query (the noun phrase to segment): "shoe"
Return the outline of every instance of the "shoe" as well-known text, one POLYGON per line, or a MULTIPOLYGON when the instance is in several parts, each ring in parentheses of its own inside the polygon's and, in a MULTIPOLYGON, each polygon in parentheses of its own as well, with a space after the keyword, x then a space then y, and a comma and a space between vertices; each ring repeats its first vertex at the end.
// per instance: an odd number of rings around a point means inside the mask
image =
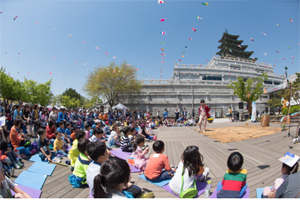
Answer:
POLYGON ((155 142, 157 140, 157 136, 155 136, 154 139, 155 142))
POLYGON ((210 172, 210 169, 207 167, 205 167, 203 174, 205 178, 206 179, 210 172))
POLYGON ((205 130, 202 131, 205 132, 205 130))
POLYGON ((20 169, 20 167, 16 162, 14 165, 14 168, 19 169, 20 169))
POLYGON ((144 193, 138 198, 153 198, 154 197, 154 193, 152 192, 147 192, 149 193, 144 193))
POLYGON ((66 159, 65 164, 70 165, 70 161, 68 159, 67 161, 66 159))
POLYGON ((72 165, 71 167, 71 171, 73 172, 74 171, 74 167, 72 165))
POLYGON ((17 164, 22 167, 23 166, 25 165, 19 161, 21 160, 17 160, 17 164))
POLYGON ((10 170, 10 176, 14 176, 15 170, 16 169, 12 168, 10 170))

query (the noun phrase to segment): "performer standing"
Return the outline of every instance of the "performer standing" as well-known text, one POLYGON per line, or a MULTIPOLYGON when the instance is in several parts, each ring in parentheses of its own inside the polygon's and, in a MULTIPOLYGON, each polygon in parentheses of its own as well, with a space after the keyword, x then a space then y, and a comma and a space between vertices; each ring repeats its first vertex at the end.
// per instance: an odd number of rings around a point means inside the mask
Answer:
POLYGON ((201 104, 201 106, 199 108, 199 116, 200 118, 199 123, 199 127, 198 131, 202 132, 201 131, 201 126, 203 121, 204 126, 203 124, 203 132, 205 132, 207 121, 208 117, 209 119, 210 113, 210 109, 206 104, 205 106, 205 102, 203 98, 200 102, 201 104))

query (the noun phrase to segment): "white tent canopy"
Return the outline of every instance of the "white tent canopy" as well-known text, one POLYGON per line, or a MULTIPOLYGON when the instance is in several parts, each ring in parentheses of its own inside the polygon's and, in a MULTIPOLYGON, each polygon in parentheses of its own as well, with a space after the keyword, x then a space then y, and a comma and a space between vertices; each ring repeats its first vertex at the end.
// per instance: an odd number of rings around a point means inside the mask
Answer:
POLYGON ((127 110, 128 108, 122 104, 120 103, 115 106, 111 108, 113 109, 117 108, 119 110, 127 110))

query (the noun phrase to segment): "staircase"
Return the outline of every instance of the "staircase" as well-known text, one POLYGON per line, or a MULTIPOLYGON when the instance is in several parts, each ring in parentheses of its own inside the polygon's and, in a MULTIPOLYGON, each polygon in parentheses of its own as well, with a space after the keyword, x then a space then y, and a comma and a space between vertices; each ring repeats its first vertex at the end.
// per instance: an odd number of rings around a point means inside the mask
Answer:
MULTIPOLYGON (((281 115, 277 117, 276 115, 270 115, 270 122, 273 122, 271 123, 276 122, 280 122, 281 118, 285 116, 283 115, 281 115)), ((299 115, 290 119, 291 123, 299 123, 300 121, 300 116, 299 115)))

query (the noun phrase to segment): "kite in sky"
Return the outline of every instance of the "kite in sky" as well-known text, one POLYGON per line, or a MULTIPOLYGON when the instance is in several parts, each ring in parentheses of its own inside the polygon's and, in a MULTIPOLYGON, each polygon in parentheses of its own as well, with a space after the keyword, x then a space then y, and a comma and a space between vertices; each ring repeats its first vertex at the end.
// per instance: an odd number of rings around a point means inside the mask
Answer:
POLYGON ((278 52, 280 51, 276 50, 277 53, 280 53, 278 52))
POLYGON ((158 4, 167 3, 164 1, 158 0, 158 4))
POLYGON ((242 48, 241 45, 238 45, 238 47, 242 48))
POLYGON ((113 57, 113 59, 117 58, 118 57, 113 57))
POLYGON ((277 62, 277 60, 274 61, 277 62))
POLYGON ((189 37, 188 39, 192 41, 192 38, 189 37))
POLYGON ((159 32, 162 34, 166 34, 166 32, 162 31, 164 32, 159 32))
POLYGON ((264 32, 261 33, 266 36, 268 35, 264 32))
POLYGON ((294 22, 290 17, 289 20, 289 21, 294 22))
POLYGON ((201 4, 207 6, 210 4, 206 2, 202 2, 201 4))
POLYGON ((16 16, 12 19, 15 20, 19 17, 17 16, 16 16))
POLYGON ((161 44, 165 45, 164 41, 163 43, 162 41, 161 44))
POLYGON ((165 54, 160 54, 163 56, 165 56, 165 54))
POLYGON ((99 46, 96 46, 95 49, 99 49, 99 46))
POLYGON ((183 60, 179 59, 180 62, 183 60))
POLYGON ((267 53, 264 53, 265 56, 267 56, 267 53))
POLYGON ((292 59, 294 59, 294 56, 292 56, 292 59))
POLYGON ((70 35, 66 35, 69 37, 71 37, 71 34, 68 34, 70 35))
POLYGON ((285 58, 282 59, 287 60, 285 58))
POLYGON ((163 50, 165 49, 161 48, 162 51, 165 51, 163 50))
POLYGON ((181 57, 184 57, 182 54, 181 57))
POLYGON ((189 47, 185 46, 186 49, 189 49, 187 48, 189 47))
POLYGON ((164 61, 160 62, 163 63, 164 63, 164 61))
POLYGON ((194 28, 191 29, 196 32, 197 30, 194 28))
POLYGON ((105 53, 107 55, 110 53, 105 53))
POLYGON ((0 14, 2 14, 2 11, 0 11, 0 14))
POLYGON ((82 41, 82 43, 86 44, 86 42, 82 41))
POLYGON ((56 28, 53 28, 53 30, 56 30, 56 28))
POLYGON ((167 21, 165 20, 167 19, 164 18, 160 19, 160 22, 167 21))
POLYGON ((185 54, 185 51, 182 52, 185 54))
POLYGON ((290 47, 288 46, 289 51, 290 49, 290 47))
POLYGON ((198 16, 197 15, 196 19, 204 19, 202 18, 198 16))
POLYGON ((282 26, 280 24, 276 24, 276 26, 282 26))
POLYGON ((36 22, 36 24, 39 24, 39 22, 36 22))
POLYGON ((161 59, 165 59, 163 56, 161 59))
POLYGON ((254 42, 254 39, 252 38, 249 39, 254 42))

